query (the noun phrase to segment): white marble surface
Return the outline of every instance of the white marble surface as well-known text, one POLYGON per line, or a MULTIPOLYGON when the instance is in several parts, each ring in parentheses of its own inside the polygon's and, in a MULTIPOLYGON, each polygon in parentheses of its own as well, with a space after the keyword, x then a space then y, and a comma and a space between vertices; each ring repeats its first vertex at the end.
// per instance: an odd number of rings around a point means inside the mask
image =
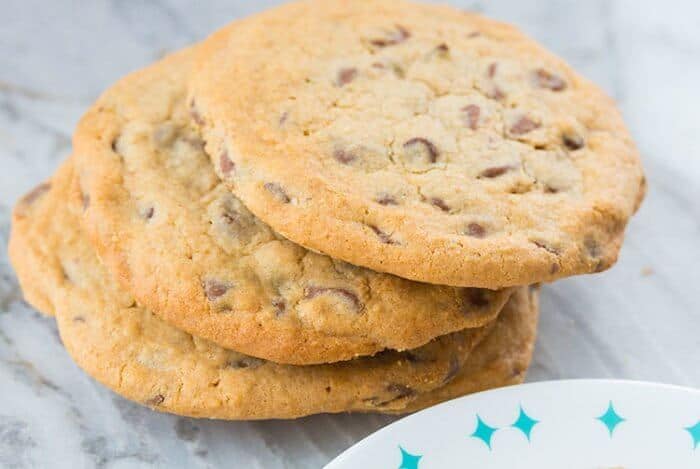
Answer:
MULTIPOLYGON (((693 0, 590 0, 487 0, 452 2, 516 24, 560 54, 617 98, 642 152, 650 183, 649 197, 632 223, 618 266, 605 274, 569 279, 544 288, 541 331, 529 380, 581 377, 609 377, 651 380, 700 387, 700 309, 696 295, 700 276, 700 84, 700 5, 693 0)), ((44 318, 23 303, 4 248, 0 252, 0 467, 112 467, 319 467, 360 438, 391 421, 389 417, 356 415, 318 416, 291 422, 228 423, 184 419, 152 412, 117 397, 85 376, 63 352, 53 320, 44 318)), ((70 150, 70 134, 78 118, 99 92, 123 74, 155 60, 164 53, 198 40, 225 22, 277 2, 234 0, 192 2, 184 0, 2 0, 0 20, 0 244, 6 244, 10 207, 21 194, 49 175, 70 150)))

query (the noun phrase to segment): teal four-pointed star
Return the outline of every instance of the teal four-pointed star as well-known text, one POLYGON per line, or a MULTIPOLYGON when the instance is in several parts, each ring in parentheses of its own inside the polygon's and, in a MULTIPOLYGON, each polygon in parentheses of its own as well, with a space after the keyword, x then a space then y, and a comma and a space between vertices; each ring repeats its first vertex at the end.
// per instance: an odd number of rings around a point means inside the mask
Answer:
POLYGON ((693 448, 696 449, 700 443, 700 419, 695 425, 688 427, 684 429, 690 434, 693 439, 693 448))
POLYGON ((401 454, 402 460, 400 465, 398 469, 418 469, 418 464, 423 455, 416 455, 409 453, 400 446, 399 447, 401 454))
POLYGON ((489 449, 491 449, 491 439, 492 435, 496 432, 497 428, 492 427, 488 425, 477 415, 477 426, 474 432, 469 436, 482 440, 486 444, 489 449))
POLYGON ((626 420, 617 413, 614 408, 612 401, 610 401, 606 412, 597 418, 597 419, 605 425, 608 430, 611 438, 613 433, 613 432, 618 425, 626 420))
POLYGON ((521 404, 519 415, 517 420, 511 426, 521 431, 526 437, 529 442, 530 440, 531 432, 535 425, 539 424, 539 421, 530 417, 525 411, 521 404))

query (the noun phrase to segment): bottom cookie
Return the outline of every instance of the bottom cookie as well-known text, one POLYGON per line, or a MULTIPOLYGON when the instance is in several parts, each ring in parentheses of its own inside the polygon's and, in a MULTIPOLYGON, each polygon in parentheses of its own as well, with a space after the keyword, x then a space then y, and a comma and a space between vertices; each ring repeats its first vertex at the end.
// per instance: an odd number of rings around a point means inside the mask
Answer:
POLYGON ((79 366, 104 385, 125 397, 162 411, 199 417, 231 419, 293 418, 315 413, 353 411, 399 413, 412 411, 458 395, 521 380, 530 358, 537 316, 536 293, 524 288, 515 292, 493 325, 479 329, 462 331, 441 337, 420 348, 404 352, 390 351, 341 363, 304 366, 281 365, 227 350, 168 325, 146 310, 137 306, 129 294, 120 289, 103 268, 79 228, 78 223, 64 223, 73 216, 68 204, 71 170, 69 163, 61 168, 46 190, 26 206, 16 209, 10 251, 25 291, 30 292, 37 306, 49 305, 47 312, 55 313, 64 345, 79 366), (483 346, 476 345, 485 338, 483 346))

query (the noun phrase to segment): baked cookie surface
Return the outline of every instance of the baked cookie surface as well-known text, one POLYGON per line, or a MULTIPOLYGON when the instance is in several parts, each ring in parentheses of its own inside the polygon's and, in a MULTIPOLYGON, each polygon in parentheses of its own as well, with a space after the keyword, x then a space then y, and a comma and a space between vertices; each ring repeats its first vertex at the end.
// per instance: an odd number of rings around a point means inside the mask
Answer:
MULTIPOLYGON (((121 395, 158 410, 199 417, 235 419, 288 418, 316 413, 349 411, 402 412, 427 404, 432 392, 456 382, 451 393, 443 391, 434 398, 445 399, 462 393, 469 379, 461 373, 473 348, 483 339, 501 351, 500 362, 531 350, 537 314, 536 303, 527 288, 517 290, 494 324, 483 328, 466 330, 441 337, 420 348, 404 352, 389 351, 340 363, 304 366, 282 365, 227 350, 175 328, 136 304, 132 296, 120 288, 101 264, 80 229, 78 207, 70 207, 72 169, 70 161, 53 178, 46 193, 32 204, 31 214, 20 219, 15 212, 11 248, 13 263, 25 265, 19 272, 34 269, 50 273, 37 287, 43 290, 55 313, 63 343, 78 365, 97 380, 121 395)), ((496 386, 524 373, 524 367, 507 365, 498 380, 483 381, 485 386, 496 386)), ((487 353, 489 358, 493 369, 495 356, 487 353)), ((473 387, 481 384, 471 380, 473 387)))
POLYGON ((626 223, 643 198, 644 180, 638 153, 612 100, 563 62, 512 27, 447 7, 386 0, 312 0, 285 5, 226 27, 204 42, 189 90, 192 113, 201 128, 219 175, 255 215, 292 241, 354 264, 424 282, 492 288, 527 284, 606 269, 616 261, 626 223))
POLYGON ((74 141, 74 161, 83 201, 82 222, 101 259, 127 292, 132 293, 139 303, 177 327, 230 349, 282 363, 303 364, 341 361, 387 349, 402 350, 416 348, 439 336, 466 328, 481 327, 495 318, 512 291, 489 291, 422 284, 360 268, 309 251, 279 236, 257 218, 222 184, 203 149, 204 143, 191 120, 185 98, 185 83, 194 54, 189 50, 175 54, 154 66, 130 76, 105 93, 79 124, 74 141))

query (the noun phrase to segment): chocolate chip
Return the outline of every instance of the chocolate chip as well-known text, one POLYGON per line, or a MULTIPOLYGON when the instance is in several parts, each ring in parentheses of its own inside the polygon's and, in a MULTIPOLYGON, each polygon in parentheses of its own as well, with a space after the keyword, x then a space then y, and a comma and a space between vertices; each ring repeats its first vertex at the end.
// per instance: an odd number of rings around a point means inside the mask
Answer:
POLYGON ((531 240, 532 243, 539 248, 543 249, 554 255, 559 255, 559 249, 558 249, 543 241, 539 240, 531 240))
POLYGON ((412 396, 417 393, 407 385, 393 383, 386 386, 386 391, 392 395, 390 398, 385 398, 383 399, 377 396, 370 397, 362 400, 367 404, 378 407, 386 406, 398 400, 412 396))
POLYGON ((230 284, 221 282, 217 280, 210 279, 203 282, 203 288, 206 296, 209 301, 214 301, 225 295, 227 291, 231 288, 230 284))
POLYGON ((337 161, 343 164, 348 164, 355 160, 356 156, 352 153, 346 150, 342 149, 336 149, 333 153, 333 158, 337 161))
POLYGON ((470 38, 474 38, 482 36, 480 31, 474 31, 470 33, 469 33, 467 37, 470 38))
POLYGON ((263 365, 266 361, 253 357, 246 356, 226 361, 226 368, 239 369, 254 369, 259 367, 263 365))
POLYGON ((485 290, 477 288, 463 288, 461 294, 463 302, 462 307, 462 312, 465 314, 472 312, 472 308, 483 308, 490 305, 490 299, 488 294, 485 290))
POLYGON ((486 234, 486 229, 481 225, 475 222, 470 222, 466 227, 464 231, 465 235, 477 238, 484 238, 486 234))
POLYGON ((430 204, 438 208, 444 212, 449 212, 450 208, 443 199, 437 197, 433 197, 428 200, 430 204))
POLYGON ((47 182, 40 184, 33 189, 24 196, 21 199, 20 203, 26 205, 30 205, 32 204, 43 195, 48 192, 51 188, 51 184, 47 182))
POLYGON ((540 127, 541 124, 531 119, 527 116, 521 116, 510 128, 510 133, 516 135, 522 135, 527 133, 540 127))
POLYGON ((304 298, 309 300, 325 294, 330 294, 343 299, 351 304, 356 311, 362 311, 363 305, 355 293, 343 288, 327 287, 309 286, 305 288, 304 294, 304 298))
POLYGON ((374 225, 367 225, 378 237, 382 243, 392 245, 399 245, 399 242, 391 238, 391 236, 374 225))
POLYGON ((190 115, 193 120, 197 125, 202 126, 205 124, 204 118, 201 115, 198 111, 194 100, 193 99, 190 103, 190 115))
POLYGON ((356 68, 342 68, 337 72, 336 85, 341 87, 353 81, 357 77, 358 73, 356 68))
POLYGON ((426 159, 431 163, 435 163, 439 156, 439 152, 435 145, 429 140, 425 138, 419 137, 415 137, 406 141, 403 145, 404 150, 409 151, 416 152, 420 152, 428 157, 426 159))
POLYGON ((480 107, 474 104, 470 104, 461 109, 464 113, 464 119, 466 126, 473 130, 476 130, 478 125, 480 114, 480 107))
POLYGON ((289 116, 289 112, 288 111, 284 111, 280 116, 278 122, 280 127, 284 125, 287 121, 289 116))
POLYGON ((489 64, 487 71, 487 76, 490 78, 494 78, 497 72, 498 65, 496 62, 489 64))
POLYGON ((140 210, 140 215, 143 219, 148 220, 152 219, 153 216, 155 211, 153 206, 140 210))
POLYGON ((484 170, 479 174, 479 177, 486 178, 494 178, 502 175, 512 169, 512 166, 508 165, 503 165, 501 166, 491 167, 484 170))
POLYGON ((77 316, 73 317, 73 322, 78 323, 83 323, 85 322, 85 318, 82 316, 77 316))
POLYGON ((399 205, 397 201, 392 195, 384 193, 381 193, 375 200, 378 204, 386 206, 389 205, 395 205, 393 206, 399 205))
POLYGON ((82 207, 83 211, 85 211, 89 208, 90 204, 90 195, 88 194, 82 194, 81 197, 82 207))
POLYGON ((600 246, 597 241, 591 236, 587 236, 584 240, 584 244, 585 248, 589 255, 593 258, 599 258, 602 254, 600 246))
POLYGON ((433 51, 434 54, 441 58, 447 58, 449 55, 449 51, 450 51, 449 47, 446 43, 442 43, 435 47, 433 51))
POLYGON ((370 44, 376 47, 385 47, 395 45, 403 42, 407 40, 411 35, 409 31, 400 25, 396 25, 396 30, 389 33, 386 37, 382 38, 378 38, 370 40, 370 44))
POLYGON ((158 394, 148 399, 144 402, 145 405, 150 406, 157 406, 163 403, 165 399, 163 395, 162 394, 158 394))
POLYGON ((286 303, 284 299, 279 297, 277 298, 273 298, 271 302, 272 305, 276 316, 279 317, 285 314, 286 310, 286 303))
POLYGON ((227 176, 235 170, 235 164, 230 158, 227 150, 223 150, 220 155, 219 159, 219 163, 220 169, 223 175, 227 176))
POLYGON ((562 140, 564 144, 569 150, 574 151, 582 148, 585 144, 584 139, 580 136, 576 134, 567 133, 562 135, 562 140))
POLYGON ((558 263, 552 263, 551 267, 550 268, 550 274, 556 274, 560 269, 560 267, 558 263))
POLYGON ((565 81, 560 77, 550 72, 540 68, 534 71, 534 81, 535 85, 541 88, 549 89, 553 91, 561 91, 565 89, 567 85, 565 81))
POLYGON ((269 192, 279 201, 283 203, 288 203, 292 200, 290 198, 281 186, 277 183, 265 183, 264 188, 269 192))
POLYGON ((120 153, 118 150, 118 145, 119 135, 112 140, 112 141, 110 145, 113 152, 117 154, 121 154, 120 153))

